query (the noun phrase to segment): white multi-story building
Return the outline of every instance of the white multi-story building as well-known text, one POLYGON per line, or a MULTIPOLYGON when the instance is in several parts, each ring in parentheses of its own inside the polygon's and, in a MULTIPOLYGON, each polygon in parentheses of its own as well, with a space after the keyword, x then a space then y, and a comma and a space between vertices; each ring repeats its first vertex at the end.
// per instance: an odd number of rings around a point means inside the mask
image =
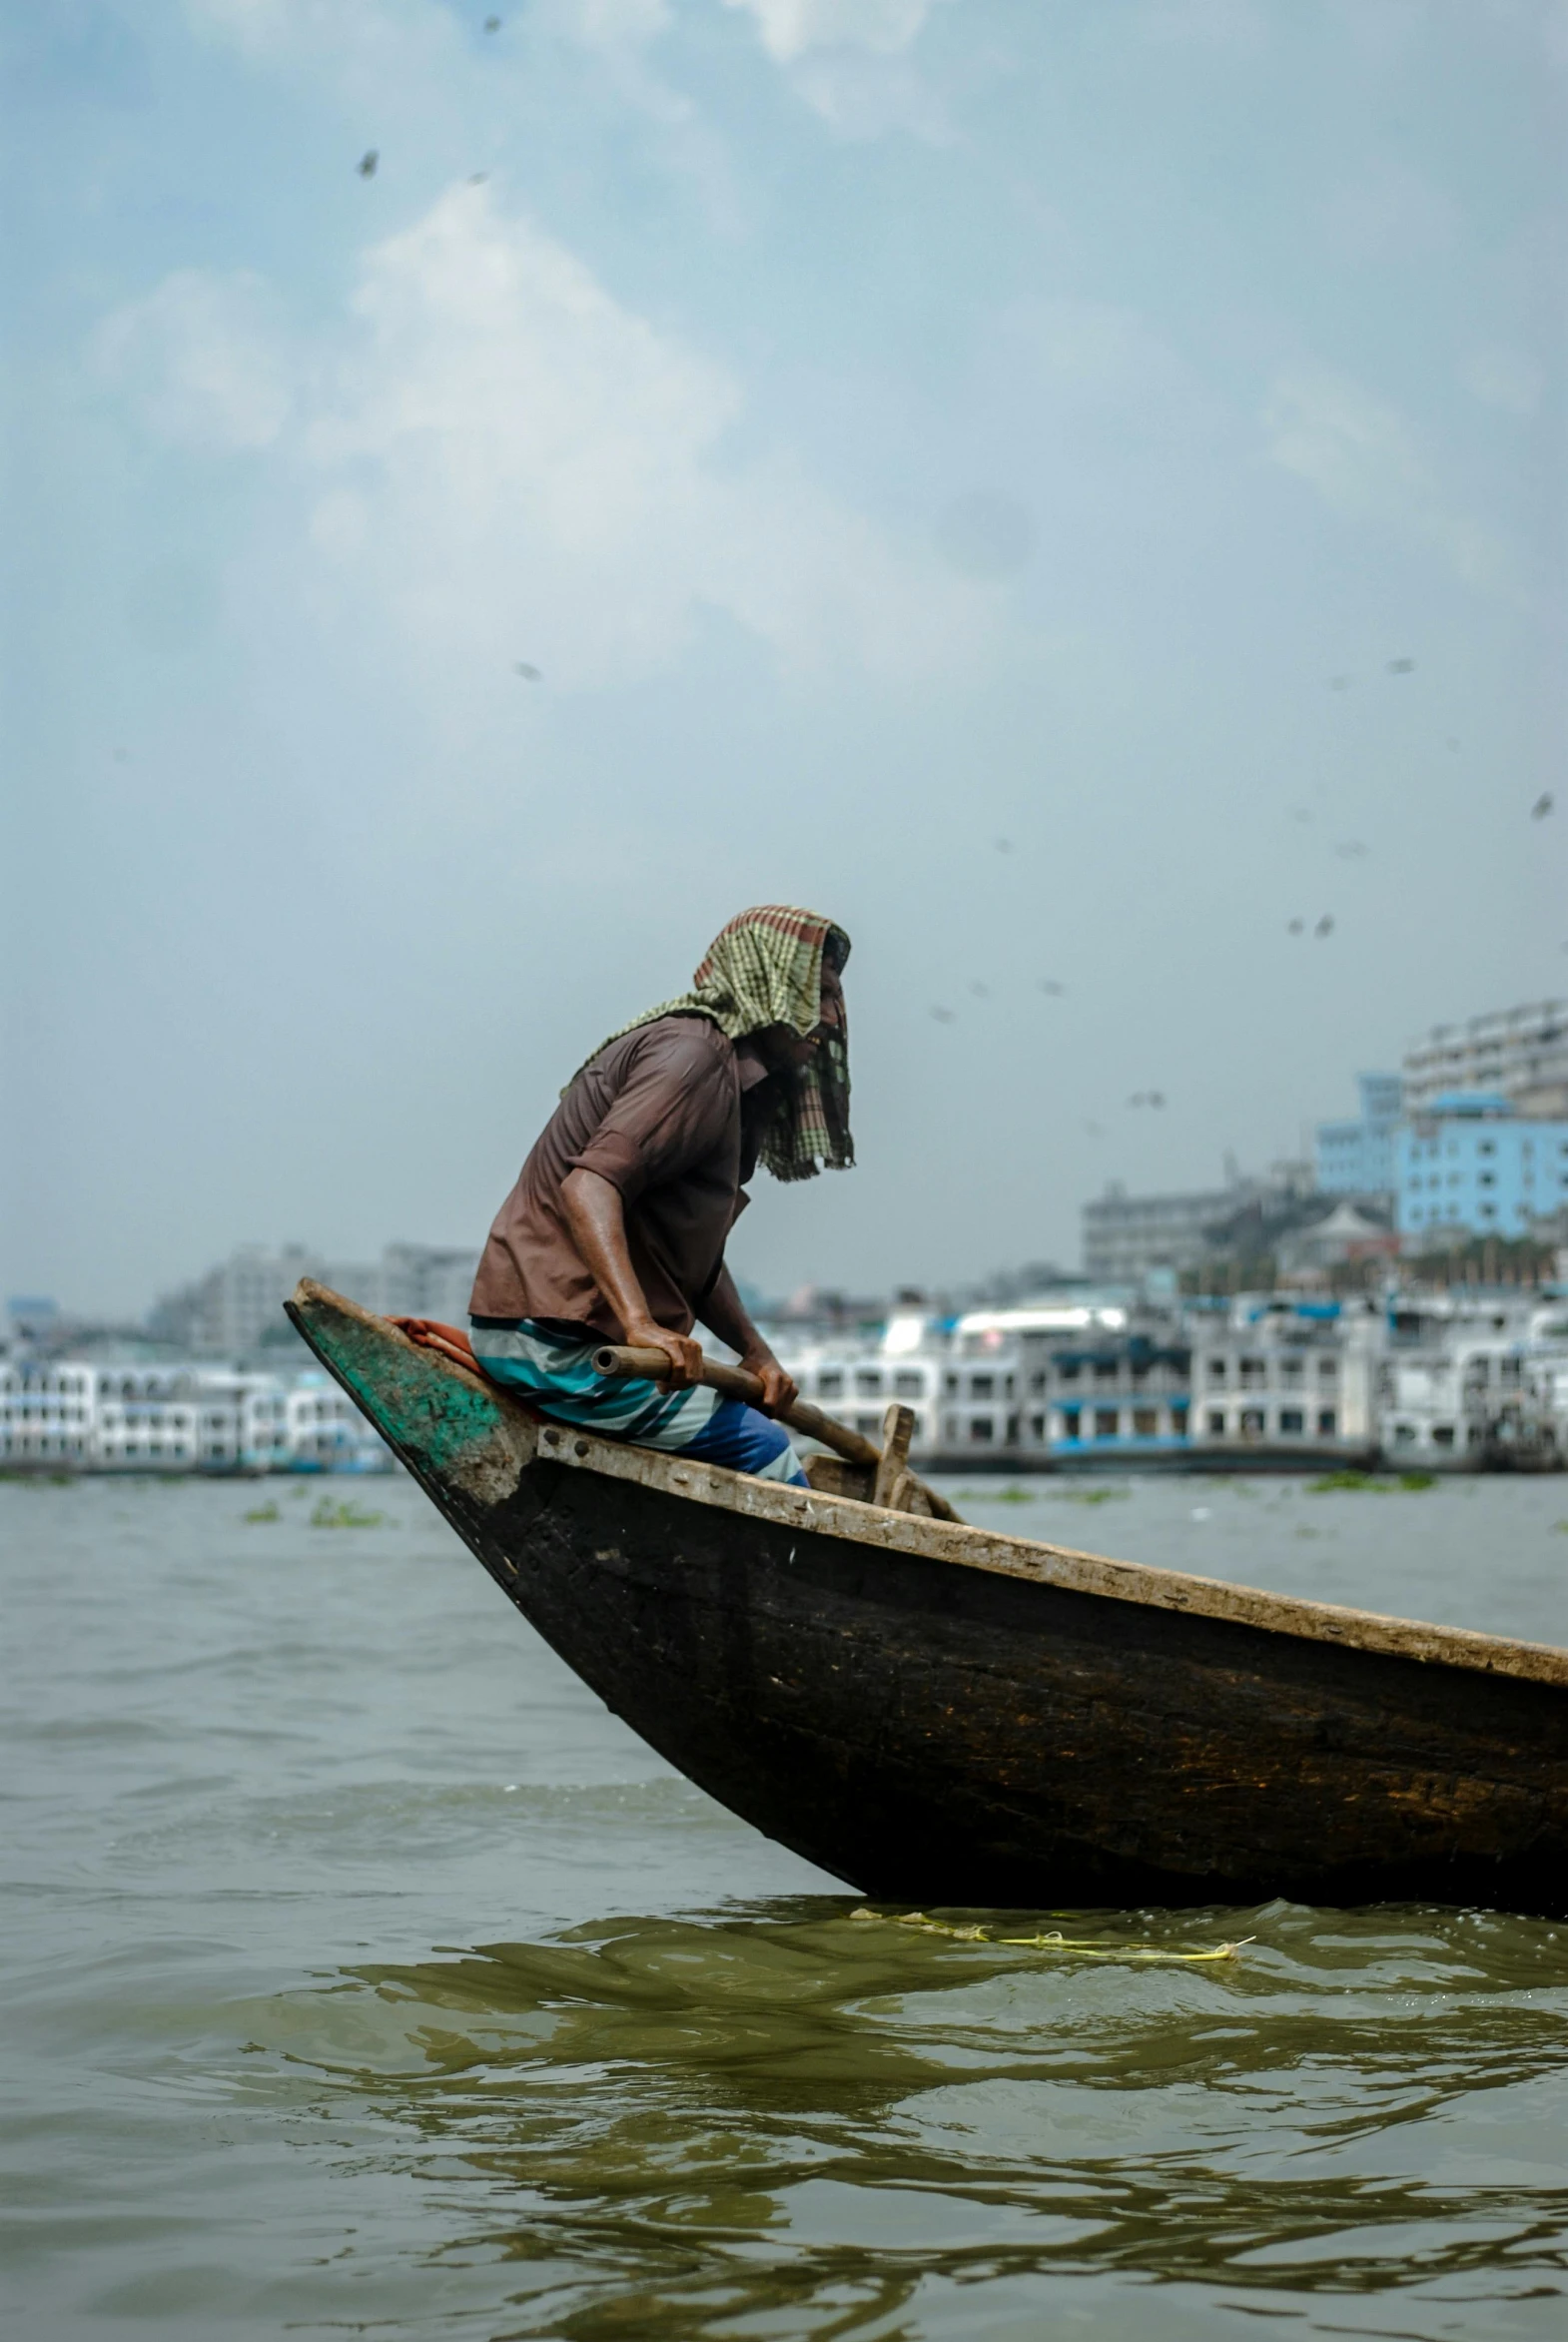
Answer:
POLYGON ((1402 1305, 1395 1314, 1389 1350, 1379 1368, 1379 1442, 1386 1461, 1432 1470, 1479 1470, 1494 1462, 1521 1461, 1536 1469, 1568 1466, 1568 1309, 1562 1304, 1459 1293, 1402 1305))
POLYGON ((94 1369, 97 1387, 90 1461, 94 1468, 191 1472, 201 1468, 201 1408, 197 1377, 189 1368, 130 1366, 94 1369))
POLYGON ((191 1369, 63 1361, 47 1365, 23 1362, 0 1366, 0 1462, 41 1468, 52 1465, 69 1470, 116 1468, 195 1470, 202 1460, 197 1378, 191 1369))
POLYGON ((199 1459, 204 1470, 261 1470, 288 1463, 287 1385, 281 1376, 205 1366, 193 1375, 198 1413, 199 1459))
POLYGON ((1380 1374, 1379 1443, 1389 1461, 1431 1469, 1481 1469, 1493 1421, 1510 1399, 1517 1401, 1524 1393, 1524 1364, 1520 1344, 1478 1337, 1445 1347, 1397 1354, 1385 1360, 1380 1374))
POLYGON ((1025 1309, 1004 1308, 969 1312, 954 1324, 942 1373, 941 1417, 938 1444, 944 1453, 974 1454, 978 1461, 985 1452, 1018 1446, 1021 1353, 1019 1321, 1029 1314, 1025 1309))
POLYGON ((310 1370, 297 1378, 286 1399, 286 1443, 289 1466, 297 1470, 371 1471, 391 1468, 391 1453, 352 1401, 325 1373, 310 1370))
POLYGON ((1046 1453, 1063 1464, 1144 1463, 1185 1446, 1190 1412, 1190 1365, 1187 1338, 1176 1310, 1103 1304, 1097 1307, 1041 1309, 1021 1330, 1022 1445, 1026 1454, 1046 1453))
POLYGON ((89 1460, 94 1421, 94 1369, 73 1363, 37 1365, 22 1361, 0 1360, 0 1466, 66 1470, 80 1469, 89 1460))
POLYGON ((1295 1302, 1240 1295, 1222 1318, 1208 1325, 1194 1318, 1191 1336, 1189 1442, 1193 1455, 1217 1460, 1262 1454, 1284 1461, 1297 1450, 1306 1461, 1325 1456, 1369 1460, 1378 1445, 1377 1369, 1384 1348, 1385 1322, 1381 1304, 1369 1299, 1332 1303, 1295 1302))
POLYGON ((784 1358, 804 1394, 869 1436, 877 1435, 887 1401, 901 1399, 916 1411, 915 1445, 921 1453, 970 1466, 1089 1462, 1139 1462, 1185 1444, 1189 1397, 1186 1347, 1176 1312, 1137 1306, 1107 1293, 1090 1290, 1030 1303, 971 1311, 945 1329, 928 1319, 895 1316, 878 1346, 842 1342, 801 1349, 784 1358))
POLYGON ((390 1468, 390 1452, 347 1397, 319 1371, 292 1378, 196 1364, 150 1365, 142 1361, 37 1363, 0 1361, 0 1468, 216 1474, 298 1469, 370 1470, 390 1468))
POLYGON ((911 1449, 928 1454, 940 1444, 939 1405, 945 1362, 945 1342, 933 1321, 915 1313, 895 1313, 875 1346, 844 1339, 792 1346, 781 1342, 778 1353, 804 1396, 871 1439, 879 1435, 886 1406, 895 1401, 909 1405, 916 1416, 911 1449))
POLYGON ((1404 1112, 1409 1117, 1430 1113, 1441 1097, 1462 1092, 1502 1096, 1523 1116, 1544 1119, 1568 1117, 1568 1002, 1558 999, 1479 1016, 1459 1025, 1437 1027, 1405 1054, 1402 1072, 1404 1112))
POLYGON ((942 1449, 977 1462, 988 1453, 1028 1462, 1141 1462, 1185 1444, 1189 1403, 1188 1354, 1176 1314, 1090 1290, 966 1315, 956 1324, 943 1376, 942 1449))

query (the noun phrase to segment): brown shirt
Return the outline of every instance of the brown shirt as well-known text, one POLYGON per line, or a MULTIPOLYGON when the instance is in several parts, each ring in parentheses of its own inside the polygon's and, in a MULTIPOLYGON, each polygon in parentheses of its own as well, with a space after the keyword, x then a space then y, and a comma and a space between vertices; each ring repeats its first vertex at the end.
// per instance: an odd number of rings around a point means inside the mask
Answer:
POLYGON ((475 1318, 532 1318, 574 1323, 619 1340, 624 1330, 573 1246, 559 1193, 572 1169, 587 1169, 613 1183, 622 1193, 629 1253, 656 1323, 685 1335, 722 1265, 728 1231, 746 1202, 742 1183, 751 1176, 772 1096, 767 1070, 745 1042, 734 1046, 706 1017, 670 1016, 634 1030, 606 1047, 574 1078, 492 1223, 469 1306, 475 1318))

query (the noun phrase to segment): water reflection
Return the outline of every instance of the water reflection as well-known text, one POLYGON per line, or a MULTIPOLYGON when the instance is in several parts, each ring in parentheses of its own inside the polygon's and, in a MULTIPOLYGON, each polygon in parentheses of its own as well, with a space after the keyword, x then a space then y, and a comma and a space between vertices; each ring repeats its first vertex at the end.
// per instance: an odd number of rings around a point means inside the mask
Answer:
POLYGON ((1484 2301, 1494 2334, 1558 2334, 1568 2260, 1568 2189, 1562 2168, 1568 1932, 1544 1923, 1430 1911, 1074 1915, 1073 1933, 1159 1946, 1255 1934, 1242 1958, 1216 1966, 1098 1966, 851 1921, 848 1901, 823 1897, 698 1917, 616 1920, 538 1943, 500 1943, 355 1969, 329 1990, 274 2004, 274 2042, 391 2125, 383 2152, 442 2194, 445 2262, 499 2261, 504 2335, 938 2335, 1037 2331, 1040 2312, 1095 2302, 1096 2331, 1121 2331, 1109 2296, 1161 2284, 1163 2333, 1223 2307, 1285 2313, 1319 2331, 1451 2335, 1484 2301))

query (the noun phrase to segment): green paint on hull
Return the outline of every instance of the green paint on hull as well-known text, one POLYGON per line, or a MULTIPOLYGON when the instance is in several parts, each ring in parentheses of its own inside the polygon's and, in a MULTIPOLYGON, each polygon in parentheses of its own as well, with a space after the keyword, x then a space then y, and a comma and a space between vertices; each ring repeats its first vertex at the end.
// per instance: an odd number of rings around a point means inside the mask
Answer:
POLYGON ((374 1426, 416 1467, 434 1475, 446 1474, 464 1454, 491 1441, 503 1422, 497 1402, 431 1354, 389 1335, 387 1327, 314 1297, 296 1301, 296 1311, 319 1355, 344 1384, 374 1426))

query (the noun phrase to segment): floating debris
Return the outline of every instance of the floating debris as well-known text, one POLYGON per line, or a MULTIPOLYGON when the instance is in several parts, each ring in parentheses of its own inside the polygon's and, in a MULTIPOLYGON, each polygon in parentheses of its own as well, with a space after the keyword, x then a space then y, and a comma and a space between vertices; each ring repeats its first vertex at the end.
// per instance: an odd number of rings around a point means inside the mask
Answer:
POLYGON ((1117 1946, 1065 1938, 1059 1931, 1049 1931, 1033 1937, 995 1938, 979 1927, 958 1927, 932 1920, 922 1913, 884 1914, 862 1907, 848 1915, 853 1922, 876 1922, 907 1927, 955 1942, 978 1944, 995 1948, 1042 1950, 1090 1959, 1118 1963, 1176 1963, 1209 1962, 1233 1958, 1254 1937, 1225 1942, 1211 1949, 1176 1950, 1144 1945, 1117 1946))

